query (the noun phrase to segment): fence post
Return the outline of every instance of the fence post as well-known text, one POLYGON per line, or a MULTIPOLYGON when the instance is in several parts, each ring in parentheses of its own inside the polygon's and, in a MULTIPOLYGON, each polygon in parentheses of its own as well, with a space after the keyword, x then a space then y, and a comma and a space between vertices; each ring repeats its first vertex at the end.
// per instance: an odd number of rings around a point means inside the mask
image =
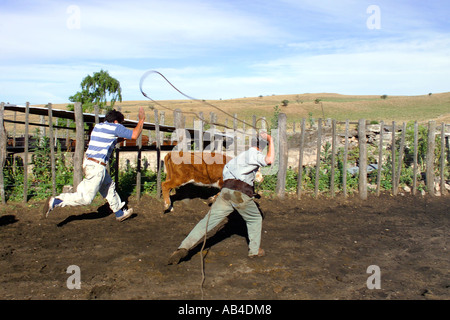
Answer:
POLYGON ((348 144, 349 124, 349 120, 347 119, 345 123, 345 142, 344 146, 343 165, 343 181, 342 179, 343 187, 343 194, 345 198, 347 195, 347 171, 348 151, 348 144))
POLYGON ((417 180, 418 160, 418 125, 417 121, 415 121, 414 126, 414 146, 413 165, 413 186, 412 191, 413 195, 416 195, 417 189, 417 180))
POLYGON ((297 199, 300 200, 301 198, 302 185, 303 175, 303 151, 304 147, 305 129, 305 118, 303 118, 301 122, 301 134, 299 150, 299 156, 298 173, 297 194, 297 199))
POLYGON ((161 141, 160 134, 159 121, 158 110, 154 109, 155 125, 156 146, 157 160, 157 197, 160 198, 161 196, 161 141))
MULTIPOLYGON (((14 111, 13 118, 14 118, 13 131, 13 146, 16 147, 16 127, 17 115, 17 111, 14 111)), ((14 164, 15 164, 15 160, 14 160, 14 164)), ((15 159, 15 157, 13 157, 14 159, 15 159)))
POLYGON ((335 165, 336 143, 336 121, 334 118, 332 121, 332 146, 331 150, 332 154, 331 163, 331 182, 330 186, 331 196, 334 197, 335 195, 335 165))
POLYGON ((45 120, 45 119, 44 115, 40 115, 40 121, 41 127, 40 125, 39 129, 40 134, 39 137, 41 143, 46 135, 45 120))
POLYGON ((2 203, 4 204, 6 203, 5 190, 4 180, 3 169, 5 164, 7 152, 7 136, 6 131, 4 125, 4 102, 1 102, 0 107, 0 194, 2 203))
POLYGON ((98 124, 99 122, 99 107, 96 103, 96 105, 94 105, 95 122, 95 124, 98 124))
POLYGON ((427 152, 426 157, 426 185, 429 192, 431 196, 435 196, 434 187, 434 177, 435 179, 434 171, 435 149, 435 141, 436 121, 429 121, 428 126, 427 152))
POLYGON ((53 122, 52 104, 48 102, 48 111, 49 133, 49 143, 51 160, 51 164, 52 186, 52 195, 55 196, 56 194, 56 177, 55 152, 55 148, 53 130, 53 125, 52 120, 53 122))
POLYGON ((194 151, 203 152, 203 121, 201 120, 194 120, 194 135, 195 147, 194 151))
MULTIPOLYGON (((138 147, 137 164, 136 184, 136 190, 137 200, 139 201, 141 198, 141 166, 142 146, 142 133, 138 136, 137 143, 138 147)), ((139 121, 139 116, 137 120, 139 121)))
POLYGON ((74 102, 74 111, 76 126, 76 143, 74 155, 73 160, 74 167, 73 180, 73 190, 76 191, 78 185, 82 180, 83 176, 82 163, 83 165, 84 149, 85 144, 84 133, 84 123, 82 106, 80 102, 74 102))
POLYGON ((382 166, 383 146, 383 140, 384 122, 382 121, 380 121, 380 136, 379 149, 378 160, 377 179, 377 190, 376 192, 377 196, 380 196, 381 186, 381 180, 382 166))
POLYGON ((392 148, 391 146, 392 158, 391 160, 392 164, 392 175, 391 179, 392 187, 392 191, 393 195, 396 195, 397 193, 395 186, 396 178, 395 180, 396 175, 396 171, 395 160, 396 154, 395 149, 396 151, 395 135, 396 127, 396 123, 394 120, 392 123, 392 148))
POLYGON ((25 123, 24 145, 24 157, 23 161, 24 171, 24 191, 23 189, 24 195, 23 202, 27 203, 28 197, 28 161, 29 139, 29 102, 26 102, 25 123))
POLYGON ((447 193, 445 187, 444 171, 445 167, 445 125, 443 122, 441 125, 441 148, 440 167, 440 185, 441 195, 445 195, 447 193))
MULTIPOLYGON (((69 144, 70 146, 70 136, 69 129, 66 129, 65 134, 65 139, 66 151, 67 153, 70 149, 69 144)), ((70 119, 66 119, 66 127, 68 128, 70 123, 70 119)))
POLYGON ((401 174, 402 163, 403 161, 404 148, 406 129, 406 123, 404 122, 403 124, 399 152, 398 164, 397 173, 395 184, 395 191, 394 195, 397 195, 398 191, 401 174))
POLYGON ((287 125, 287 117, 285 113, 280 113, 278 117, 278 125, 279 147, 279 167, 278 172, 276 189, 276 193, 278 197, 283 199, 285 195, 285 191, 286 179, 288 154, 286 129, 287 125))
POLYGON ((238 153, 237 132, 236 134, 237 126, 237 115, 238 114, 234 113, 233 118, 233 134, 234 134, 233 138, 234 144, 233 143, 234 147, 233 153, 234 151, 234 156, 236 157, 238 153))
POLYGON ((160 120, 159 124, 161 125, 165 125, 165 111, 161 111, 160 114, 160 120))
POLYGON ((185 150, 186 142, 186 137, 182 115, 182 111, 179 109, 175 109, 173 112, 174 122, 174 126, 176 131, 177 143, 176 150, 180 151, 184 151, 185 150))
POLYGON ((365 119, 360 119, 358 124, 359 156, 359 189, 360 197, 363 201, 367 199, 367 154, 366 132, 365 119))
POLYGON ((321 157, 320 159, 321 153, 320 155, 321 149, 321 144, 322 126, 322 118, 318 118, 318 127, 317 146, 316 164, 315 181, 315 190, 314 194, 316 198, 318 196, 319 186, 320 173, 321 157))

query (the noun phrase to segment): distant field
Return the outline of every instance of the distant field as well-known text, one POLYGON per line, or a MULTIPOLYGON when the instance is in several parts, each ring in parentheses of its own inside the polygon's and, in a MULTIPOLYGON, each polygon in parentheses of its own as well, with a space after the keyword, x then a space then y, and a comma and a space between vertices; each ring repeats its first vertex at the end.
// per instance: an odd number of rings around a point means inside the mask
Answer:
POLYGON ((209 112, 216 112, 219 122, 224 123, 228 117, 228 123, 231 127, 232 120, 225 112, 229 114, 237 114, 238 118, 250 123, 254 114, 259 118, 264 116, 269 122, 274 114, 274 107, 278 106, 281 112, 286 113, 290 127, 294 121, 298 122, 303 118, 330 118, 342 121, 347 119, 355 121, 359 119, 374 120, 389 122, 394 121, 404 122, 412 121, 425 122, 435 119, 438 123, 443 122, 450 123, 450 92, 418 96, 387 96, 384 100, 379 96, 356 96, 327 93, 265 96, 223 100, 208 100, 207 102, 219 108, 224 112, 199 101, 183 100, 157 102, 166 108, 162 108, 151 101, 125 101, 119 104, 126 117, 132 119, 137 119, 137 110, 139 106, 144 106, 153 120, 153 114, 152 107, 165 111, 166 123, 172 123, 173 115, 172 109, 178 108, 186 113, 187 126, 191 127, 194 113, 203 112, 205 118, 209 119, 209 112), (287 106, 282 106, 282 100, 289 100, 287 106))
MULTIPOLYGON (((286 114, 288 118, 288 129, 292 130, 292 124, 295 120, 298 124, 302 118, 331 118, 339 121, 365 119, 389 122, 394 121, 402 122, 417 121, 422 124, 430 120, 435 120, 439 123, 443 122, 450 123, 450 92, 445 93, 437 93, 418 96, 388 96, 384 99, 379 96, 342 95, 330 93, 279 95, 251 97, 223 100, 211 100, 205 101, 215 107, 206 104, 201 101, 183 100, 157 101, 163 108, 149 100, 135 101, 125 101, 116 104, 116 109, 119 105, 126 118, 131 119, 137 119, 138 109, 141 105, 145 108, 147 115, 146 122, 154 122, 154 108, 165 112, 165 124, 173 125, 173 110, 177 108, 185 112, 187 128, 192 126, 195 113, 203 112, 205 119, 209 119, 210 112, 216 112, 219 123, 225 124, 228 118, 228 125, 232 127, 232 118, 224 113, 236 114, 239 119, 251 123, 253 115, 266 118, 269 123, 274 114, 274 109, 277 105, 280 111, 286 114), (282 106, 283 99, 288 101, 287 106, 282 106)), ((54 104, 52 108, 61 109, 66 109, 66 104, 54 104)), ((19 114, 18 120, 24 116, 19 114)), ((6 118, 12 118, 7 113, 6 118)), ((237 125, 242 126, 241 121, 237 125)))

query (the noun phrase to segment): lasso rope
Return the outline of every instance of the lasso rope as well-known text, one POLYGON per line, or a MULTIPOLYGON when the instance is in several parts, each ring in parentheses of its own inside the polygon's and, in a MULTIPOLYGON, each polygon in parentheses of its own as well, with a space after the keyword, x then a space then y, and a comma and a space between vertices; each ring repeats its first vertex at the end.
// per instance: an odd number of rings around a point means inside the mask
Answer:
MULTIPOLYGON (((197 101, 214 108, 219 111, 236 120, 251 127, 257 131, 258 129, 256 125, 259 121, 266 121, 267 126, 267 121, 262 118, 256 120, 255 126, 249 123, 247 123, 243 120, 237 118, 233 115, 214 105, 206 101, 195 98, 186 94, 173 85, 163 74, 158 71, 154 70, 149 70, 143 74, 140 80, 140 85, 139 83, 141 93, 147 98, 162 108, 172 111, 176 111, 174 109, 167 107, 156 101, 144 92, 143 87, 144 82, 147 77, 151 74, 155 74, 161 76, 172 88, 185 97, 191 100, 197 101)), ((197 118, 202 121, 211 125, 215 125, 223 127, 228 129, 232 129, 239 132, 236 128, 232 128, 224 124, 208 121, 203 117, 197 113, 192 111, 182 111, 182 113, 187 114, 193 114, 197 118)))

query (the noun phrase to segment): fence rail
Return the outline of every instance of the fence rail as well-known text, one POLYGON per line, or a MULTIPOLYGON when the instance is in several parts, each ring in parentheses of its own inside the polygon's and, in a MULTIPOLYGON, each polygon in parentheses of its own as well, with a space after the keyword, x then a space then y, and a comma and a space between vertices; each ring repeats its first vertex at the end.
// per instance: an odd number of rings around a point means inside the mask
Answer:
MULTIPOLYGON (((373 125, 364 119, 356 121, 339 121, 328 119, 318 119, 317 123, 307 125, 307 118, 300 121, 300 132, 296 132, 295 122, 293 128, 293 133, 287 133, 287 116, 280 112, 278 119, 277 156, 278 154, 275 194, 281 198, 285 197, 287 172, 293 169, 296 175, 296 193, 298 200, 307 192, 317 197, 326 190, 333 198, 339 191, 346 197, 349 192, 349 179, 357 177, 357 191, 361 199, 367 199, 369 189, 379 196, 383 189, 388 190, 384 185, 390 182, 392 195, 398 195, 402 171, 412 169, 410 186, 412 194, 417 194, 419 189, 427 191, 431 196, 435 196, 437 191, 442 195, 447 194, 450 175, 449 171, 450 154, 449 149, 450 125, 443 123, 437 125, 435 121, 429 121, 425 131, 420 132, 417 120, 409 130, 411 138, 407 139, 407 124, 389 123, 380 122, 374 139, 373 125), (298 160, 294 169, 289 168, 289 153, 292 149, 297 150, 298 160), (299 146, 289 146, 289 141, 294 134, 299 136, 299 146), (315 162, 306 161, 305 152, 310 151, 315 155, 315 162), (320 181, 325 174, 329 185, 324 188, 320 181), (376 169, 376 178, 370 173, 376 169), (409 158, 412 154, 412 159, 405 159, 406 151, 409 158), (368 174, 371 178, 371 187, 368 179, 368 174), (349 161, 353 161, 353 166, 349 165, 349 161)), ((6 165, 7 159, 13 159, 8 163, 14 167, 14 151, 8 145, 8 137, 12 136, 16 147, 15 124, 24 125, 23 147, 20 151, 23 159, 23 201, 27 202, 30 195, 28 177, 30 164, 28 152, 35 150, 30 148, 30 126, 44 128, 48 128, 48 137, 50 141, 50 167, 52 186, 52 194, 56 194, 56 141, 66 140, 67 147, 69 134, 64 138, 56 136, 56 130, 75 130, 73 128, 54 125, 52 105, 48 104, 47 122, 29 122, 28 102, 24 121, 17 121, 14 110, 14 120, 5 119, 4 103, 0 105, 0 190, 2 202, 6 203, 6 191, 10 186, 4 184, 4 171, 11 168, 6 165), (5 123, 14 123, 14 133, 6 132, 5 123)), ((148 133, 149 138, 144 144, 141 136, 132 147, 121 145, 116 148, 114 166, 114 178, 118 183, 120 154, 125 151, 137 152, 136 175, 136 195, 140 200, 142 185, 142 151, 149 150, 156 153, 157 195, 160 196, 161 175, 163 166, 161 161, 162 141, 162 130, 177 133, 177 140, 183 131, 198 134, 194 145, 197 150, 204 150, 204 123, 194 121, 192 129, 185 129, 186 122, 179 110, 174 113, 174 123, 173 128, 164 124, 164 113, 154 109, 154 123, 148 133)), ((86 143, 86 135, 81 104, 75 104, 76 144, 73 153, 73 186, 82 180, 82 164, 86 143)), ((245 130, 237 127, 236 114, 233 120, 233 130, 245 130)), ((95 119, 99 122, 97 109, 95 119)), ((234 147, 234 156, 239 151, 234 147)), ((252 122, 256 123, 255 115, 252 122)))

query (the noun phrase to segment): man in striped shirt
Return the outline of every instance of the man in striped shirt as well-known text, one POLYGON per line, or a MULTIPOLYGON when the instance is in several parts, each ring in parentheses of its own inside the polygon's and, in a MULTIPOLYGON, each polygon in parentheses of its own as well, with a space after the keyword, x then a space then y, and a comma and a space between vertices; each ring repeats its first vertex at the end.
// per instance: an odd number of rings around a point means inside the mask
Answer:
POLYGON ((130 217, 133 211, 132 208, 124 209, 125 202, 122 202, 115 189, 115 184, 106 169, 113 150, 117 142, 117 138, 132 139, 137 139, 141 134, 145 117, 145 113, 142 106, 139 111, 139 120, 137 126, 132 130, 128 129, 122 125, 124 117, 121 112, 114 110, 109 111, 105 117, 105 121, 96 125, 92 131, 89 144, 85 156, 83 163, 84 178, 77 187, 76 193, 63 193, 55 197, 51 197, 45 202, 43 210, 46 218, 51 210, 57 207, 87 205, 91 203, 98 192, 107 200, 111 209, 115 214, 117 220, 122 221, 130 217))

